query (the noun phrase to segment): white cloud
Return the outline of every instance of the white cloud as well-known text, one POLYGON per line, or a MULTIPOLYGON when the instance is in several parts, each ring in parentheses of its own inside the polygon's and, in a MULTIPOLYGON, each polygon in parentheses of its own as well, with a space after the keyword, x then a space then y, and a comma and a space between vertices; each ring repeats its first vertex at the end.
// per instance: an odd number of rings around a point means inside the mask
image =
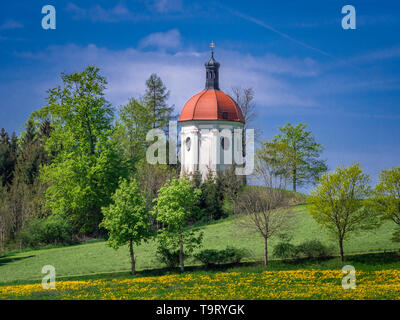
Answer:
POLYGON ((162 13, 174 12, 181 11, 183 7, 182 0, 156 0, 152 1, 150 6, 156 10, 157 12, 162 13))
POLYGON ((400 46, 398 45, 396 46, 387 48, 383 48, 368 52, 354 57, 348 60, 351 62, 360 63, 369 63, 380 60, 392 59, 399 58, 400 56, 400 46))
POLYGON ((111 23, 123 21, 138 21, 146 18, 145 16, 136 14, 134 13, 127 7, 121 2, 113 7, 109 8, 104 8, 97 4, 93 6, 86 9, 78 6, 75 3, 69 2, 65 10, 73 14, 73 18, 79 20, 87 19, 93 22, 104 22, 111 23))
POLYGON ((2 24, 0 26, 0 30, 16 29, 23 28, 23 24, 20 23, 16 21, 12 20, 7 20, 2 24))
MULTIPOLYGON (((209 59, 209 51, 202 52, 181 48, 179 30, 171 30, 165 33, 152 34, 143 39, 140 48, 129 48, 122 50, 111 50, 93 45, 84 46, 70 45, 48 47, 45 51, 18 53, 19 57, 32 60, 39 59, 39 64, 32 61, 32 65, 42 66, 48 70, 42 81, 37 81, 33 76, 25 87, 35 86, 44 91, 58 83, 60 72, 70 72, 82 70, 88 65, 96 65, 107 78, 109 83, 107 98, 115 105, 126 103, 130 97, 142 95, 145 90, 145 82, 151 73, 159 74, 171 92, 169 103, 174 104, 178 113, 189 98, 204 88, 205 78, 204 62, 209 59)), ((231 86, 253 87, 260 114, 286 114, 331 113, 336 110, 340 95, 355 92, 398 90, 399 83, 393 79, 381 80, 375 77, 369 77, 365 74, 349 76, 335 73, 318 62, 310 58, 282 57, 271 54, 259 56, 241 53, 233 50, 219 49, 214 55, 221 64, 220 75, 220 88, 229 94, 231 86)), ((34 75, 38 72, 33 70, 30 74, 34 75)), ((352 103, 351 98, 347 103, 352 103)))
MULTIPOLYGON (((209 59, 209 52, 199 52, 192 50, 184 50, 173 53, 161 50, 145 52, 139 49, 130 48, 122 50, 111 50, 91 45, 83 47, 71 44, 63 46, 52 46, 41 52, 28 52, 16 54, 21 58, 41 61, 36 64, 42 68, 44 63, 48 67, 46 75, 41 81, 33 77, 25 81, 33 81, 24 87, 34 86, 43 91, 59 83, 59 72, 70 72, 83 70, 87 65, 97 65, 108 81, 107 97, 114 106, 126 103, 130 97, 142 95, 145 90, 145 82, 151 73, 157 73, 163 80, 171 93, 169 103, 175 105, 176 112, 180 112, 185 102, 193 95, 204 89, 205 81, 204 63, 209 59)), ((318 105, 312 94, 303 91, 301 85, 294 84, 300 79, 314 79, 320 72, 319 64, 309 59, 287 58, 278 57, 270 54, 265 56, 255 56, 222 49, 216 52, 216 59, 221 63, 220 74, 220 88, 229 94, 231 86, 253 87, 256 94, 256 102, 260 109, 260 114, 267 112, 278 113, 296 109, 313 107, 318 105)), ((150 35, 148 39, 156 39, 150 35)))
POLYGON ((181 45, 181 36, 179 30, 173 29, 166 32, 161 32, 153 33, 149 35, 142 39, 139 43, 139 48, 146 48, 151 47, 161 49, 178 49, 181 45))

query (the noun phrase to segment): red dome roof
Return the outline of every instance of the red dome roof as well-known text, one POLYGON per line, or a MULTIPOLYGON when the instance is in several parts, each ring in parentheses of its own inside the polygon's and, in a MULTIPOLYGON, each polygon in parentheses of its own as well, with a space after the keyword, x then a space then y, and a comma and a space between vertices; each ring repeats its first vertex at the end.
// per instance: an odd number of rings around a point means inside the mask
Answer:
POLYGON ((245 122, 240 108, 232 98, 220 90, 204 90, 195 95, 187 101, 182 110, 179 120, 179 122, 183 121, 198 120, 216 120, 235 121, 244 123, 245 122))

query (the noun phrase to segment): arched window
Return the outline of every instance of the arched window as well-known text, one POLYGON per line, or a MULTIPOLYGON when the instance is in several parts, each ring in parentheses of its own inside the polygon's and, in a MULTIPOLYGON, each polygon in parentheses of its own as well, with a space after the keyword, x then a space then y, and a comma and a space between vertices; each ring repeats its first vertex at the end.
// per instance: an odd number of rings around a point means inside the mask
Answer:
POLYGON ((221 146, 223 150, 228 150, 229 148, 229 139, 225 138, 227 137, 222 137, 221 140, 221 146))
POLYGON ((187 151, 190 151, 191 147, 191 141, 190 137, 187 137, 185 141, 185 143, 187 151))

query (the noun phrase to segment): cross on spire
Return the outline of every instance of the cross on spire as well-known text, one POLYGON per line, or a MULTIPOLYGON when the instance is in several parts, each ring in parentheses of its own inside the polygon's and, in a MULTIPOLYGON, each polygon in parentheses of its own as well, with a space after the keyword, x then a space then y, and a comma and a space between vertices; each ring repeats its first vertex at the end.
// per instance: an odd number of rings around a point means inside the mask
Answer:
POLYGON ((212 56, 214 51, 215 45, 214 41, 211 41, 210 45, 211 51, 212 56))

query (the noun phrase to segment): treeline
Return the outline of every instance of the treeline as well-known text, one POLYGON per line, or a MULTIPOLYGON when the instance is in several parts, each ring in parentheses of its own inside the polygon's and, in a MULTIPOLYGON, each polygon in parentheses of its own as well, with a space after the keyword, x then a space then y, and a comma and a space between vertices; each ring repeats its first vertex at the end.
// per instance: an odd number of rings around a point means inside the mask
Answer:
POLYGON ((0 138, 0 177, 1 181, 0 188, 0 247, 4 252, 6 243, 11 241, 15 241, 19 232, 23 229, 27 220, 32 219, 45 217, 47 215, 44 203, 44 199, 46 184, 38 178, 41 167, 50 163, 51 158, 45 149, 45 142, 48 138, 50 134, 50 125, 49 121, 44 121, 37 127, 31 118, 25 125, 25 130, 21 136, 17 137, 14 132, 11 136, 3 129, 1 129, 0 138))
POLYGON ((178 167, 168 167, 148 168, 144 161, 146 144, 145 137, 148 130, 152 128, 164 128, 166 123, 172 118, 173 107, 167 104, 169 93, 162 81, 156 74, 152 74, 146 83, 146 90, 142 97, 130 100, 128 104, 119 108, 116 112, 104 96, 107 82, 96 67, 88 67, 85 71, 71 74, 61 74, 62 85, 48 90, 47 103, 43 108, 32 113, 20 136, 10 135, 2 128, 0 135, 0 176, 1 180, 0 213, 0 244, 3 251, 9 246, 11 248, 43 244, 73 241, 86 236, 96 237, 105 235, 105 231, 98 227, 103 217, 101 208, 108 205, 121 177, 127 178, 137 174, 149 194, 158 188, 156 184, 161 184, 177 173, 178 167), (150 182, 152 175, 155 181, 150 182))

